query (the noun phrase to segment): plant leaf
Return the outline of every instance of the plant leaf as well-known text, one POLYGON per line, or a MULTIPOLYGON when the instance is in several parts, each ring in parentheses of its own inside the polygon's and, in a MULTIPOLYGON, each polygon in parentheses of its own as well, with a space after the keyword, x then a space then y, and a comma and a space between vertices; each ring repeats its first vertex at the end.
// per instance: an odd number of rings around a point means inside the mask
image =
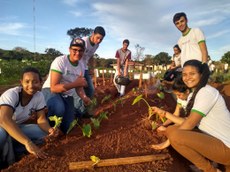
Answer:
POLYGON ((99 161, 100 159, 100 158, 94 155, 90 156, 90 158, 94 163, 99 161))
POLYGON ((101 105, 102 104, 107 101, 111 98, 111 95, 109 95, 105 96, 101 101, 101 105))
POLYGON ((159 92, 158 94, 157 92, 157 96, 161 99, 164 99, 165 97, 164 93, 163 92, 159 92))
POLYGON ((67 134, 73 129, 76 124, 77 124, 78 120, 77 121, 76 119, 72 121, 68 129, 66 134, 67 134))
POLYGON ((153 112, 151 107, 149 107, 148 110, 148 116, 149 114, 148 118, 150 119, 154 113, 153 112))
POLYGON ((85 126, 84 124, 82 128, 83 136, 87 136, 89 139, 92 134, 91 125, 90 124, 86 124, 85 126))
POLYGON ((98 129, 100 126, 100 121, 98 119, 92 118, 91 119, 91 120, 94 126, 94 128, 98 129))
POLYGON ((152 121, 151 126, 152 126, 152 130, 155 130, 157 127, 157 123, 154 121, 152 121))
POLYGON ((142 99, 142 95, 140 95, 136 97, 133 101, 132 105, 136 104, 138 102, 142 99))
POLYGON ((107 117, 108 112, 104 112, 100 113, 100 117, 99 115, 100 120, 104 119, 108 119, 108 115, 107 117))
POLYGON ((59 127, 62 121, 62 118, 64 117, 57 117, 55 114, 54 116, 50 116, 49 119, 50 121, 54 121, 55 123, 54 129, 55 128, 59 127))

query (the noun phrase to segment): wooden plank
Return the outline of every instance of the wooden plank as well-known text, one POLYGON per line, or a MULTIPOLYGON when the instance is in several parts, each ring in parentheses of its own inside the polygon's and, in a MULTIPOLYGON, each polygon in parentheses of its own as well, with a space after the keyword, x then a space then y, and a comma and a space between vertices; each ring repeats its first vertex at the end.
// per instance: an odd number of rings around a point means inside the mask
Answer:
POLYGON ((95 167, 112 166, 123 165, 139 163, 148 162, 159 160, 161 160, 169 158, 169 155, 167 154, 159 154, 155 155, 148 155, 144 156, 128 157, 122 158, 108 159, 100 160, 94 167, 94 162, 90 161, 72 162, 69 163, 69 168, 70 170, 85 169, 89 169, 95 167))

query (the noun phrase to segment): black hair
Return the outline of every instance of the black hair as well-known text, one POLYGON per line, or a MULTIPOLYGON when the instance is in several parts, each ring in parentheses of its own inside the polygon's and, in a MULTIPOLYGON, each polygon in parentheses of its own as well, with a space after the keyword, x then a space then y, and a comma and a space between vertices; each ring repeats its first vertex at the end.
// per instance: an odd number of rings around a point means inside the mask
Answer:
POLYGON ((130 43, 128 39, 125 39, 123 42, 123 44, 126 43, 129 45, 129 43, 130 43))
POLYGON ((177 48, 181 53, 181 50, 178 44, 176 44, 176 46, 175 44, 173 48, 177 48))
POLYGON ((173 22, 175 25, 176 21, 177 21, 182 17, 184 17, 187 21, 187 17, 186 14, 183 12, 178 12, 180 13, 176 13, 173 18, 173 22))
POLYGON ((101 26, 97 26, 94 30, 94 34, 99 34, 103 36, 103 38, 106 34, 104 28, 101 26))
POLYGON ((33 67, 27 67, 23 69, 21 73, 21 79, 23 79, 23 76, 25 73, 32 72, 36 74, 38 74, 40 82, 42 82, 42 78, 40 72, 38 71, 39 70, 33 67))
POLYGON ((198 92, 202 87, 207 86, 205 85, 209 82, 208 81, 210 75, 210 71, 208 66, 207 63, 203 63, 197 60, 190 60, 185 62, 183 68, 187 66, 192 66, 196 68, 197 70, 201 75, 200 81, 199 82, 193 93, 193 94, 187 105, 186 110, 187 114, 190 114, 190 112, 194 104, 195 98, 198 92))
POLYGON ((183 81, 181 76, 175 79, 173 84, 172 87, 173 90, 176 91, 183 93, 184 93, 189 89, 185 84, 183 81))

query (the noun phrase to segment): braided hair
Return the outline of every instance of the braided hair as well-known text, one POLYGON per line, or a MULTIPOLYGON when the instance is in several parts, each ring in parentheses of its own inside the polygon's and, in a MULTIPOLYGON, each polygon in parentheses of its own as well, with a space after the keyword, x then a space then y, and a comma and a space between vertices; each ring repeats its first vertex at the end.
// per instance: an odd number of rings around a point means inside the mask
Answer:
POLYGON ((194 104, 195 98, 198 92, 202 87, 207 86, 205 85, 209 82, 208 81, 210 74, 209 68, 207 64, 205 63, 203 63, 197 60, 189 60, 184 63, 183 67, 190 66, 195 67, 197 70, 199 74, 200 72, 201 76, 200 80, 198 84, 193 92, 193 94, 187 105, 186 109, 187 115, 189 115, 192 108, 194 104))

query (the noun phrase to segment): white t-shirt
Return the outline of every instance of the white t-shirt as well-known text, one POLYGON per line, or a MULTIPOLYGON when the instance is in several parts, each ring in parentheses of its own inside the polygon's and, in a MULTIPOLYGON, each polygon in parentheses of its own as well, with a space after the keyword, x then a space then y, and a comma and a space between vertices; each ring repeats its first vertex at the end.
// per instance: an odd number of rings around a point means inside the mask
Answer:
POLYGON ((85 69, 88 70, 88 62, 91 57, 93 57, 94 54, 99 46, 99 44, 96 44, 92 46, 90 42, 90 37, 89 36, 81 38, 85 41, 85 51, 83 55, 83 56, 80 61, 84 64, 85 69))
POLYGON ((3 105, 11 107, 14 111, 13 117, 12 118, 16 123, 20 124, 27 120, 33 112, 39 111, 45 108, 46 106, 46 102, 45 102, 43 94, 39 91, 33 95, 33 96, 29 103, 25 106, 23 106, 21 105, 19 93, 22 91, 22 87, 18 86, 19 87, 15 87, 8 90, 3 93, 0 98, 0 106, 4 106, 3 105))
POLYGON ((177 98, 177 104, 179 104, 185 111, 187 104, 187 100, 184 100, 177 98))
POLYGON ((181 54, 177 55, 174 55, 172 58, 172 59, 175 63, 175 65, 176 67, 181 66, 181 54))
MULTIPOLYGON (((230 148, 230 113, 227 108, 226 104, 223 98, 220 94, 219 91, 212 87, 208 85, 206 85, 206 86, 200 89, 196 95, 192 111, 196 111, 198 113, 203 117, 198 125, 198 128, 202 131, 219 139, 226 145, 230 148)), ((189 96, 188 100, 192 97, 192 92, 189 96)))
MULTIPOLYGON (((69 57, 68 57, 65 55, 57 57, 53 62, 52 62, 49 73, 48 77, 44 83, 43 86, 43 88, 50 88, 50 83, 51 71, 54 71, 60 73, 62 76, 60 82, 60 83, 64 84, 65 83, 69 83, 73 82, 82 74, 83 77, 84 75, 85 70, 82 63, 82 62, 79 61, 78 65, 74 65, 70 62, 69 57)), ((67 95, 72 96, 74 95, 75 89, 71 89, 67 91, 63 93, 63 94, 67 95)))
POLYGON ((205 41, 205 37, 202 31, 198 28, 193 28, 185 35, 181 36, 178 42, 178 44, 181 50, 181 64, 183 68, 184 63, 189 60, 194 59, 201 61, 202 61, 202 54, 199 45, 200 42, 205 41))

